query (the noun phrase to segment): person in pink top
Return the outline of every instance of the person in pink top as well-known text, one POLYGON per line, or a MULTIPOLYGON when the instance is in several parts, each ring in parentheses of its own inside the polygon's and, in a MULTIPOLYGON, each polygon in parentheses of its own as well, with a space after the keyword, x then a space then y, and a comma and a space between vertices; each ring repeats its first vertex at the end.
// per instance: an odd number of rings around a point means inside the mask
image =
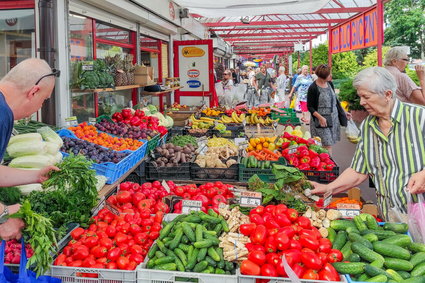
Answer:
POLYGON ((390 49, 387 53, 384 59, 384 63, 385 67, 394 77, 396 81, 398 86, 396 92, 398 99, 404 102, 412 103, 416 104, 425 105, 425 66, 417 65, 415 69, 420 82, 420 86, 417 86, 413 81, 404 71, 406 67, 410 60, 409 60, 406 47, 399 46, 390 49))

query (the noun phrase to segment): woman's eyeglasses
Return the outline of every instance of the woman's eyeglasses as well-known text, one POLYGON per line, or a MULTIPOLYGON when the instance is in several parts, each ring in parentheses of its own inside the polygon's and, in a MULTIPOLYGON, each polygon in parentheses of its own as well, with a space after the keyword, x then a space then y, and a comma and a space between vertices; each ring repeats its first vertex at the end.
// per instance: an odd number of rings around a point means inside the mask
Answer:
POLYGON ((43 78, 51 76, 60 77, 60 70, 54 69, 52 69, 52 73, 42 76, 35 84, 36 85, 38 85, 43 78))
POLYGON ((408 62, 411 61, 409 59, 403 58, 401 60, 408 62))

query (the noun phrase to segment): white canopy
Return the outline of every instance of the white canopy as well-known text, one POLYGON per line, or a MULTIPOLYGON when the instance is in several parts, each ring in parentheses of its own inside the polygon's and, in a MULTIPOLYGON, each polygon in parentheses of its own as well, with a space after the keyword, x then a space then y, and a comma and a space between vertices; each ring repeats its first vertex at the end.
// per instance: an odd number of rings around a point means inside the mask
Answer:
POLYGON ((272 14, 299 14, 315 12, 325 6, 330 0, 174 0, 174 2, 183 7, 189 9, 190 13, 197 14, 202 16, 211 18, 231 16, 235 17, 244 16, 250 16, 272 14))

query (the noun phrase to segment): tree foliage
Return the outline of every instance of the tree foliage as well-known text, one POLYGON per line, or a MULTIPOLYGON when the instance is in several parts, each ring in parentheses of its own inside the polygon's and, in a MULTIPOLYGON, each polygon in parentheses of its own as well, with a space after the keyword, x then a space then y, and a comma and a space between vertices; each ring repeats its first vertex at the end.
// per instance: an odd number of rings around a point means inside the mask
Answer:
MULTIPOLYGON (((369 67, 378 66, 377 48, 373 48, 364 58, 363 63, 363 68, 369 67)), ((387 46, 383 46, 382 49, 382 59, 384 58, 386 53, 390 50, 391 47, 387 46)))

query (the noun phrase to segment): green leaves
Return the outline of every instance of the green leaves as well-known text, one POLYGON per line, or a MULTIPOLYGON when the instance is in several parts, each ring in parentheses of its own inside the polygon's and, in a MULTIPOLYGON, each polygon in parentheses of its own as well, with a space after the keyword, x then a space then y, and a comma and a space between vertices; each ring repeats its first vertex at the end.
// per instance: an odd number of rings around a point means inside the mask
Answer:
POLYGON ((279 183, 278 187, 282 188, 284 184, 285 184, 297 181, 303 178, 304 174, 298 169, 294 167, 291 167, 277 164, 273 164, 272 173, 276 176, 276 180, 277 178, 279 183))

